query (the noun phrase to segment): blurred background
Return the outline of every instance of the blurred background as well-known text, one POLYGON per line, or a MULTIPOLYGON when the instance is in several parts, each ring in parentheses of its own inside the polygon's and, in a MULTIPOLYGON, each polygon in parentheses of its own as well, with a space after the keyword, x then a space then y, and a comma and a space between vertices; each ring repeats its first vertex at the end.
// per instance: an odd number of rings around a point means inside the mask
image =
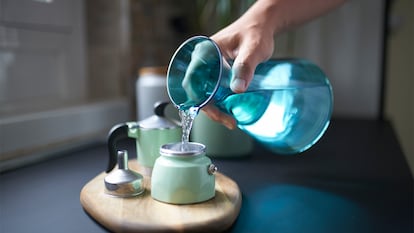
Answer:
MULTIPOLYGON (((174 0, 0 0, 0 171, 13 168, 52 156, 57 152, 105 140, 108 131, 115 123, 138 120, 141 115, 136 97, 136 83, 143 68, 166 66, 176 48, 187 38, 194 35, 210 35, 231 22, 239 16, 252 4, 253 0, 198 0, 192 1, 174 0)), ((343 6, 328 14, 303 26, 276 37, 274 57, 301 57, 309 59, 319 65, 329 77, 333 86, 335 98, 334 118, 356 118, 386 120, 391 122, 413 172, 414 166, 414 45, 414 2, 410 0, 349 0, 343 6)))

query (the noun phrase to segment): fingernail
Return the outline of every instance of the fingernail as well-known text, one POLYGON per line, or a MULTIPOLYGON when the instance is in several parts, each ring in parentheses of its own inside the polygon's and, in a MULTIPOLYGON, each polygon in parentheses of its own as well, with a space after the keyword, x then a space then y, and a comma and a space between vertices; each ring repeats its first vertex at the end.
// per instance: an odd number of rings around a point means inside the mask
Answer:
POLYGON ((242 79, 238 78, 234 78, 231 83, 230 86, 231 89, 236 92, 241 92, 245 91, 246 81, 242 79))
POLYGON ((223 123, 223 124, 227 129, 232 130, 235 128, 231 123, 227 122, 223 123))
POLYGON ((222 122, 225 127, 231 130, 233 130, 235 127, 235 123, 231 120, 224 119, 224 121, 222 122))

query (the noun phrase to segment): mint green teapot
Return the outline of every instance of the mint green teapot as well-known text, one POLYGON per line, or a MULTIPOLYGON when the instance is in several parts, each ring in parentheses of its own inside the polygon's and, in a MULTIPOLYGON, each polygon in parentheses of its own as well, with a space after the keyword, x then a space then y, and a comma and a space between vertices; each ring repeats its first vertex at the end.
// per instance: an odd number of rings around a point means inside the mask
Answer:
POLYGON ((154 115, 138 122, 126 122, 115 125, 110 131, 108 135, 109 165, 108 163, 107 172, 111 171, 116 165, 118 148, 118 142, 123 139, 128 138, 134 138, 136 142, 138 164, 143 167, 144 175, 151 176, 153 166, 156 160, 160 156, 159 151, 161 146, 168 143, 179 142, 181 141, 182 130, 179 124, 173 120, 166 117, 165 112, 166 108, 169 103, 156 103, 154 110, 154 115))

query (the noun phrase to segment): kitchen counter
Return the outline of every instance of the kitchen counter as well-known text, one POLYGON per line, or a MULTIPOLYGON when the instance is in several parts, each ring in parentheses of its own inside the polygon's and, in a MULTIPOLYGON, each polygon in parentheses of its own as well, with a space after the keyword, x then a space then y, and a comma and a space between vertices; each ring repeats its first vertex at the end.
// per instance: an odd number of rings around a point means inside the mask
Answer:
MULTIPOLYGON (((373 232, 414 232, 413 217, 413 180, 407 163, 389 123, 369 120, 353 120, 337 119, 332 122, 325 135, 315 146, 300 155, 290 156, 274 155, 257 144, 251 156, 238 159, 212 159, 222 172, 238 183, 243 195, 242 209, 238 218, 229 232, 373 232)), ((108 232, 87 215, 80 204, 79 199, 80 190, 87 182, 106 169, 108 157, 105 143, 66 152, 53 159, 5 173, 0 175, 0 232, 11 233, 24 232, 108 232)), ((125 140, 124 145, 131 155, 135 155, 134 140, 125 140)))

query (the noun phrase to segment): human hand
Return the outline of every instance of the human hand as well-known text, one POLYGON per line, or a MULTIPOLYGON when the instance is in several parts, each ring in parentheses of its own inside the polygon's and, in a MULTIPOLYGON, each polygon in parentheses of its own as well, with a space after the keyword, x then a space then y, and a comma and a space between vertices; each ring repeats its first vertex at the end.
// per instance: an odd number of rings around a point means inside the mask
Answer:
POLYGON ((253 77, 256 67, 258 64, 267 60, 272 56, 274 48, 274 43, 273 30, 267 28, 267 24, 258 24, 257 21, 252 21, 248 18, 253 17, 248 15, 241 18, 232 24, 212 36, 211 39, 215 41, 219 47, 225 59, 229 60, 233 60, 232 71, 232 79, 230 85, 230 87, 234 93, 241 93, 246 91, 253 77))
MULTIPOLYGON (((258 64, 267 60, 272 56, 274 48, 274 35, 281 33, 319 16, 341 5, 346 0, 316 0, 312 1, 304 0, 259 0, 254 3, 245 14, 244 14, 237 20, 211 37, 218 45, 223 55, 227 59, 234 60, 232 71, 233 75, 230 87, 236 93, 240 93, 246 91, 253 77, 255 69, 258 64)), ((237 122, 231 117, 221 112, 214 107, 208 105, 203 109, 210 118, 222 123, 229 128, 234 128, 237 122)))
MULTIPOLYGON (((273 53, 274 47, 274 32, 272 26, 268 24, 262 15, 255 15, 257 14, 253 6, 250 10, 235 22, 213 35, 211 39, 215 41, 219 47, 225 59, 233 60, 232 73, 232 79, 230 85, 233 92, 240 93, 246 91, 253 77, 257 65, 262 62, 270 58, 273 53)), ((236 120, 232 117, 222 112, 213 105, 209 104, 202 109, 212 120, 219 122, 230 129, 236 128, 236 120)))

